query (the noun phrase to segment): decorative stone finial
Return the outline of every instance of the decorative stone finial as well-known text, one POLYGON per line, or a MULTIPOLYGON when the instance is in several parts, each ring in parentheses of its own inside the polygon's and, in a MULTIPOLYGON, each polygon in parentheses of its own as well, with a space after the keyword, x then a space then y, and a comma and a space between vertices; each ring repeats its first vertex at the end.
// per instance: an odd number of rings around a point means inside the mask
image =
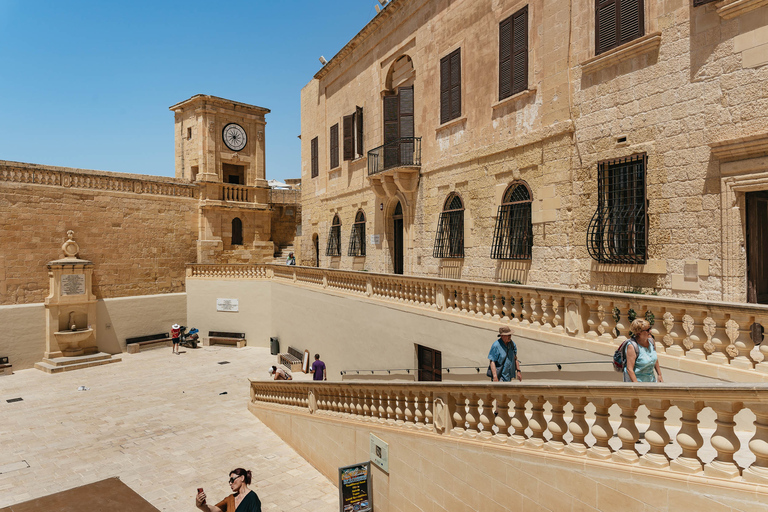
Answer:
POLYGON ((74 230, 68 230, 67 233, 68 240, 62 245, 62 249, 65 254, 65 257, 70 258, 77 258, 79 251, 79 245, 75 242, 74 237, 74 230))

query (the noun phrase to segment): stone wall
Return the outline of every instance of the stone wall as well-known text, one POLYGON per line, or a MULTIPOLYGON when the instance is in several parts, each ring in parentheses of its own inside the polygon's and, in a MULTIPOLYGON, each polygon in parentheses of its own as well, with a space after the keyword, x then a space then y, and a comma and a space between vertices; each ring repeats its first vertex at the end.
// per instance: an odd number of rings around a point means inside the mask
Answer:
MULTIPOLYGON (((722 158, 710 149, 722 142, 768 133, 768 67, 759 52, 768 48, 768 7, 758 2, 740 2, 736 15, 712 3, 694 8, 689 1, 645 0, 644 37, 596 57, 594 1, 533 0, 526 2, 445 2, 421 0, 391 3, 302 88, 302 166, 303 242, 301 264, 315 265, 314 237, 319 241, 320 267, 392 272, 392 213, 398 200, 404 212, 404 269, 406 274, 503 281, 610 291, 633 291, 718 300, 746 301, 746 267, 744 245, 743 191, 728 192, 721 170, 722 158), (418 187, 412 195, 392 186, 385 194, 372 188, 365 158, 343 161, 337 169, 329 169, 329 129, 360 106, 364 109, 364 144, 366 152, 383 144, 382 94, 393 92, 390 72, 403 54, 410 57, 414 65, 415 135, 423 142, 418 187), (598 264, 586 251, 588 226, 597 208, 597 163, 640 153, 647 154, 648 242, 646 264, 598 264), (531 260, 496 260, 489 258, 497 212, 505 187, 520 179, 531 187, 534 241, 531 260), (500 21, 527 5, 529 10, 528 90, 498 102, 498 34, 500 21), (458 193, 465 206, 464 259, 439 259, 432 256, 440 210, 450 193, 458 193), (461 48, 462 113, 460 118, 440 125, 440 58, 461 48), (354 216, 360 208, 366 213, 367 254, 364 259, 345 255, 354 216), (342 256, 325 256, 331 221, 337 213, 342 221, 342 256), (319 175, 311 177, 310 141, 318 136, 319 175), (369 235, 380 235, 375 245, 369 235)), ((754 174, 768 172, 768 165, 759 162, 743 172, 745 185, 754 174)), ((743 158, 768 155, 765 142, 744 153, 743 158)), ((750 190, 768 190, 768 180, 750 181, 750 190)))
POLYGON ((47 262, 62 257, 61 245, 66 239, 66 231, 72 230, 81 249, 80 257, 94 262, 94 292, 98 298, 122 297, 184 291, 185 264, 196 261, 196 248, 198 215, 195 185, 183 183, 175 179, 7 162, 0 162, 0 235, 3 247, 0 257, 0 304, 20 304, 41 303, 48 294, 47 262))

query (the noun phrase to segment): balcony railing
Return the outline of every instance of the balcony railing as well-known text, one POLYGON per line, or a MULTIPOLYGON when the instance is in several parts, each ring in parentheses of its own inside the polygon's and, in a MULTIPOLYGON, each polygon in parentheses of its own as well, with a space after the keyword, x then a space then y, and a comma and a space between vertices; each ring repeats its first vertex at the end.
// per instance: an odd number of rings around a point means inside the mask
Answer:
POLYGON ((368 152, 368 175, 373 175, 396 167, 413 166, 421 166, 421 137, 406 137, 387 143, 368 152))

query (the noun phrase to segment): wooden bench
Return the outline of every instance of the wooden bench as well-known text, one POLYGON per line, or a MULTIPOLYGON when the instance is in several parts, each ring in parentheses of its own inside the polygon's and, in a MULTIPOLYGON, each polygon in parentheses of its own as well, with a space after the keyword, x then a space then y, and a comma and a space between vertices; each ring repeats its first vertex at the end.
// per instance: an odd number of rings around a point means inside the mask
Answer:
POLYGON ((291 372, 299 372, 303 370, 302 365, 304 353, 295 348, 288 346, 288 353, 282 353, 278 354, 278 363, 285 366, 290 367, 291 372))
POLYGON ((0 376, 5 375, 12 375, 13 373, 11 364, 0 364, 0 376))
POLYGON ((167 332, 157 334, 126 338, 126 342, 127 352, 132 354, 140 352, 142 348, 148 349, 149 348, 155 348, 163 346, 167 347, 172 345, 172 339, 167 332))
POLYGON ((232 345, 238 348, 241 348, 245 346, 247 342, 245 337, 245 333, 226 332, 214 331, 209 331, 208 336, 208 345, 223 344, 228 345, 232 345))

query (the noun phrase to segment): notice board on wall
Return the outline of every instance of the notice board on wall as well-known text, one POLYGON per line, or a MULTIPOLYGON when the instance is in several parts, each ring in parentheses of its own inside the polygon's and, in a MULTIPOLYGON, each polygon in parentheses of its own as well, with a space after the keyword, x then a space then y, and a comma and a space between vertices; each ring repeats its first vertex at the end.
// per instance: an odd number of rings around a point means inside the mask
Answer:
POLYGON ((372 478, 370 461, 361 463, 339 468, 340 512, 373 512, 372 478))

